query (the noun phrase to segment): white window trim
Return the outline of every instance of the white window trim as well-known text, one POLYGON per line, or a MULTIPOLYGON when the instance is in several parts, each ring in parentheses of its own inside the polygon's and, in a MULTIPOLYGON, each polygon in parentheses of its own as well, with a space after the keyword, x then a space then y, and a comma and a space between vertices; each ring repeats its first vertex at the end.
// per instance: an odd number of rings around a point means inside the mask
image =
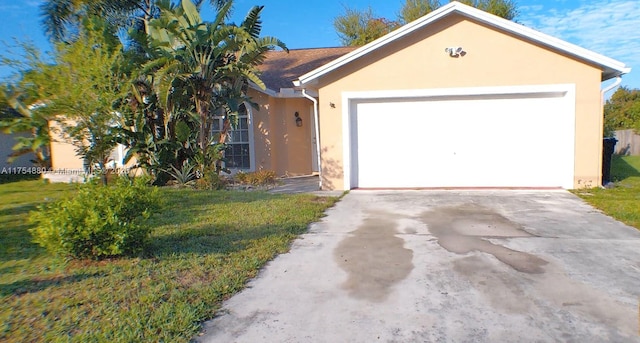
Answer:
POLYGON ((255 147, 254 141, 255 141, 254 135, 253 114, 253 109, 251 105, 247 102, 243 102, 246 110, 247 116, 247 123, 249 151, 249 169, 235 168, 229 168, 231 175, 233 175, 241 171, 246 172, 253 172, 256 170, 255 147))
POLYGON ((244 105, 247 113, 249 140, 249 154, 250 154, 249 158, 250 168, 246 171, 253 172, 256 170, 256 164, 254 136, 253 114, 253 110, 252 106, 248 103, 244 101, 244 105))

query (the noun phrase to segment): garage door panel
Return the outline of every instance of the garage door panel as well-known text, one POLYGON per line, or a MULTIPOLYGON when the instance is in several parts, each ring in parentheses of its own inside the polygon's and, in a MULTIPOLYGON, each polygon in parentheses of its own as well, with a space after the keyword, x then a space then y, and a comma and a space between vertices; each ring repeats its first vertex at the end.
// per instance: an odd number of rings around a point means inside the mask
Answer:
POLYGON ((558 187, 567 185, 573 174, 573 146, 574 116, 567 108, 567 98, 556 95, 545 97, 463 99, 432 101, 425 99, 398 101, 368 101, 357 104, 351 118, 353 130, 352 145, 353 185, 364 188, 447 187, 558 187))

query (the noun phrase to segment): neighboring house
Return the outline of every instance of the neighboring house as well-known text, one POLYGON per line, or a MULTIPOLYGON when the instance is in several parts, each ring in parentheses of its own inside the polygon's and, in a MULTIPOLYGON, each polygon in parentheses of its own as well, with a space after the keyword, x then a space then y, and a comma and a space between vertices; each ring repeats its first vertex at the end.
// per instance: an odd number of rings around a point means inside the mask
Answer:
MULTIPOLYGON (((250 170, 269 169, 284 177, 320 173, 322 189, 454 187, 496 187, 577 188, 599 186, 601 177, 603 121, 602 81, 617 78, 631 70, 622 63, 468 6, 453 2, 360 48, 304 49, 270 53, 262 68, 267 91, 251 90, 250 95, 259 106, 259 111, 249 107, 231 143, 235 147, 232 158, 235 168, 250 170)), ((54 149, 53 168, 62 168, 57 163, 54 149)))
POLYGON ((16 138, 21 137, 28 137, 30 133, 25 133, 7 134, 0 132, 0 173, 12 174, 17 173, 23 174, 27 172, 23 169, 33 167, 36 165, 31 161, 35 159, 34 153, 25 154, 18 157, 11 163, 8 162, 10 155, 14 153, 13 146, 17 144, 16 138))
MULTIPOLYGON (((17 174, 15 173, 23 174, 27 173, 27 167, 30 172, 35 165, 32 161, 36 159, 34 153, 29 153, 19 156, 10 163, 7 161, 14 152, 13 147, 18 143, 17 138, 22 137, 29 137, 30 133, 26 132, 22 133, 7 134, 0 131, 0 174, 17 174)), ((0 119, 16 118, 21 115, 11 108, 7 108, 0 112, 0 119)))

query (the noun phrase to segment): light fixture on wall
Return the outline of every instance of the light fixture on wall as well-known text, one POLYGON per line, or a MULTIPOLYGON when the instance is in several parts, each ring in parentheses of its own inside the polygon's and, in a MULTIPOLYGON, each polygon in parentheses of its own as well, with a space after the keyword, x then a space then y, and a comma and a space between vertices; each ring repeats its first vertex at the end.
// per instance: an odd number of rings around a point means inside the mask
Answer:
POLYGON ((300 118, 300 116, 298 112, 295 112, 294 116, 296 117, 295 122, 297 127, 302 127, 303 123, 302 118, 300 118))
POLYGON ((459 47, 449 47, 445 48, 445 52, 447 52, 451 58, 452 57, 457 58, 466 55, 466 52, 462 49, 464 48, 457 46, 459 47))

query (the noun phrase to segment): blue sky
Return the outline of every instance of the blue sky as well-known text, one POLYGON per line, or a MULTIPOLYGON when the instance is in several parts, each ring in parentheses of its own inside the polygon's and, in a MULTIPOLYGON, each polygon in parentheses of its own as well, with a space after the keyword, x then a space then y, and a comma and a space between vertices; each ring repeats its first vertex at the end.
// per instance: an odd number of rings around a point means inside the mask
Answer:
MULTIPOLYGON (((640 88, 640 0, 516 0, 520 14, 516 19, 519 23, 623 62, 635 70, 624 76, 622 84, 632 88, 640 88)), ((403 0, 382 1, 362 0, 310 0, 306 1, 294 0, 236 0, 235 5, 234 21, 239 22, 253 5, 264 4, 263 19, 263 34, 278 37, 291 48, 340 46, 340 42, 333 28, 333 18, 343 12, 343 4, 348 3, 350 7, 364 9, 370 5, 378 16, 395 19, 403 0)), ((0 11, 3 15, 4 24, 0 26, 0 40, 10 42, 14 37, 22 40, 28 38, 44 49, 48 48, 47 39, 43 36, 39 18, 39 5, 42 0, 0 0, 0 11)), ((205 19, 213 17, 213 13, 207 6, 203 14, 205 19)), ((6 75, 6 70, 0 70, 0 75, 6 75)))

